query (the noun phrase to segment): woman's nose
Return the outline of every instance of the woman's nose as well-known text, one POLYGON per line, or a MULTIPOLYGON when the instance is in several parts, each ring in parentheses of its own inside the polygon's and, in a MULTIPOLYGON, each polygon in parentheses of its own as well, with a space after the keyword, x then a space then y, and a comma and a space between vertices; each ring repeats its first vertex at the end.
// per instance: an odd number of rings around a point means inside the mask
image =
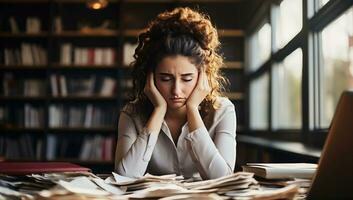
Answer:
POLYGON ((178 96, 179 98, 181 91, 181 86, 179 82, 177 81, 175 81, 172 89, 172 93, 174 96, 178 96))

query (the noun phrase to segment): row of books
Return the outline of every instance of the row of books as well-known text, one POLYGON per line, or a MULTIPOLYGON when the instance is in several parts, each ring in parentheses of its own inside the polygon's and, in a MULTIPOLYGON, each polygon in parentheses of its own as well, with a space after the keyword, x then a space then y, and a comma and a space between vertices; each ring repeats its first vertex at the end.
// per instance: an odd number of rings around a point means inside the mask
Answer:
POLYGON ((74 139, 70 141, 69 139, 64 139, 57 135, 49 134, 47 138, 47 143, 46 160, 54 160, 60 158, 71 158, 78 159, 83 161, 87 160, 106 161, 113 161, 114 141, 114 137, 110 136, 105 136, 97 135, 93 137, 86 137, 82 140, 78 141, 74 139))
MULTIPOLYGON (((69 43, 61 44, 60 57, 60 65, 87 65, 108 66, 113 66, 116 62, 116 51, 114 48, 92 47, 88 48, 78 47, 73 47, 73 45, 69 43)), ((5 65, 7 66, 16 65, 47 65, 47 53, 45 49, 41 46, 37 44, 22 43, 20 48, 5 48, 1 56, 5 65)), ((130 63, 134 61, 133 55, 134 55, 137 44, 124 43, 123 59, 122 57, 123 66, 129 66, 130 63)))
POLYGON ((44 159, 48 160, 63 159, 76 159, 84 161, 88 161, 92 160, 97 161, 113 161, 115 138, 112 136, 104 136, 98 135, 90 137, 85 137, 84 139, 70 138, 62 138, 62 136, 50 134, 44 137, 33 137, 29 134, 24 133, 16 137, 10 136, 0 136, 0 157, 12 159, 29 159, 40 160, 44 159))
MULTIPOLYGON (((35 17, 27 17, 26 19, 26 23, 25 32, 28 33, 37 33, 41 32, 41 22, 39 18, 35 17)), ((13 33, 19 33, 20 31, 20 29, 18 25, 17 21, 15 17, 11 16, 9 19, 10 31, 13 33)))
POLYGON ((68 127, 75 128, 79 127, 79 128, 83 127, 87 128, 94 127, 100 128, 101 127, 112 127, 116 124, 117 120, 117 114, 116 110, 115 110, 110 107, 103 107, 93 106, 91 103, 86 106, 66 106, 60 104, 56 105, 49 105, 49 127, 68 127))
POLYGON ((15 78, 12 73, 5 73, 3 77, 2 84, 3 90, 2 94, 5 96, 22 96, 20 95, 27 96, 31 96, 29 97, 35 96, 39 96, 45 94, 46 89, 45 86, 45 80, 43 79, 33 79, 35 78, 19 79, 15 78))
POLYGON ((112 48, 103 48, 92 47, 88 48, 78 47, 73 46, 71 43, 66 43, 61 45, 60 60, 60 64, 65 65, 73 65, 71 64, 78 65, 114 65, 116 61, 116 51, 112 48))
POLYGON ((53 96, 90 96, 95 95, 107 97, 112 96, 116 93, 116 89, 117 83, 115 79, 108 77, 97 77, 93 75, 91 76, 69 77, 62 75, 57 75, 55 74, 50 76, 51 90, 53 96))
POLYGON ((37 44, 25 43, 21 43, 21 44, 20 48, 5 48, 3 51, 3 55, 4 63, 6 66, 11 65, 46 65, 47 63, 47 53, 45 49, 41 46, 37 44))
POLYGON ((34 106, 30 104, 26 103, 27 104, 24 104, 23 108, 16 108, 15 110, 11 109, 8 107, 0 107, 0 127, 12 127, 12 126, 16 127, 35 128, 39 128, 44 126, 44 109, 41 107, 34 106))
POLYGON ((24 107, 24 127, 29 128, 34 128, 43 127, 44 123, 44 112, 43 108, 41 108, 35 107, 29 104, 25 104, 24 107))
POLYGON ((36 138, 33 137, 29 134, 21 134, 21 135, 14 137, 0 136, 0 156, 11 159, 41 159, 43 144, 43 140, 36 138))

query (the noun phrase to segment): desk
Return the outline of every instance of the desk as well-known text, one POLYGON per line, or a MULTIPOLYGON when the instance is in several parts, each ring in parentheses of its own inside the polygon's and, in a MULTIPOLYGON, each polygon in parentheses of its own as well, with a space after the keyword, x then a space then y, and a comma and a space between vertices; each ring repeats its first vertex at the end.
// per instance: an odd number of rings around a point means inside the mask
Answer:
POLYGON ((172 199, 181 198, 183 194, 186 200, 194 198, 203 199, 220 199, 238 196, 252 195, 250 199, 254 197, 258 199, 264 198, 271 199, 299 197, 303 197, 300 193, 299 187, 293 184, 282 188, 273 188, 270 190, 257 182, 250 173, 238 172, 228 176, 217 179, 203 181, 191 182, 174 175, 157 176, 147 175, 139 179, 130 179, 126 178, 125 182, 115 175, 110 177, 104 181, 100 177, 88 172, 72 172, 68 173, 61 173, 37 174, 13 177, 7 176, 0 176, 0 195, 6 198, 12 197, 24 199, 132 199, 140 199, 151 198, 156 199, 164 197, 169 197, 165 199, 172 199), (115 181, 119 179, 119 184, 115 181))

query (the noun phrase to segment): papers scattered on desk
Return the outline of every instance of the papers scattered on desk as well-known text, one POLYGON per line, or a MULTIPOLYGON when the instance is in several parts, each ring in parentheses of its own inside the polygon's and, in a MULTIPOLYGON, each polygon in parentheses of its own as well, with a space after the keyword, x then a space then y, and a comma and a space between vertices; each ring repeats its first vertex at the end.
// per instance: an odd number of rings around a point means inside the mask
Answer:
POLYGON ((312 178, 315 173, 317 168, 317 164, 303 163, 248 163, 247 165, 243 166, 242 167, 244 172, 249 172, 254 173, 256 177, 257 176, 268 179, 274 179, 295 178, 304 178, 308 179, 312 178))
POLYGON ((258 183, 253 177, 253 173, 242 172, 238 172, 233 174, 216 179, 193 182, 189 182, 181 176, 172 175, 156 176, 148 174, 140 178, 132 178, 126 177, 113 173, 111 176, 104 180, 90 173, 84 174, 80 173, 76 174, 67 174, 63 173, 57 174, 48 174, 40 175, 36 174, 25 177, 26 181, 20 180, 21 184, 11 181, 9 176, 7 182, 0 182, 0 197, 15 199, 38 199, 42 200, 57 199, 130 199, 161 198, 165 200, 180 199, 223 199, 226 197, 246 199, 274 199, 271 197, 276 197, 285 198, 290 197, 297 192, 297 186, 290 186, 268 190, 262 189, 258 183), (37 186, 41 184, 41 188, 37 188, 33 190, 24 190, 20 187, 30 183, 37 186))

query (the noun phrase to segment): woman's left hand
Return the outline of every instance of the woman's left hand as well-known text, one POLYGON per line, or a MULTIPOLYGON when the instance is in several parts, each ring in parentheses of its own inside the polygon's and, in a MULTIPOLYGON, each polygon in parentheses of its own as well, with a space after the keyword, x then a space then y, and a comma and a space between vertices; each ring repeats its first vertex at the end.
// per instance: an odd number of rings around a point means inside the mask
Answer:
POLYGON ((187 100, 186 104, 187 108, 195 108, 197 109, 199 105, 209 93, 211 90, 207 77, 207 75, 204 69, 201 69, 200 73, 199 71, 198 81, 196 86, 191 94, 187 100))

